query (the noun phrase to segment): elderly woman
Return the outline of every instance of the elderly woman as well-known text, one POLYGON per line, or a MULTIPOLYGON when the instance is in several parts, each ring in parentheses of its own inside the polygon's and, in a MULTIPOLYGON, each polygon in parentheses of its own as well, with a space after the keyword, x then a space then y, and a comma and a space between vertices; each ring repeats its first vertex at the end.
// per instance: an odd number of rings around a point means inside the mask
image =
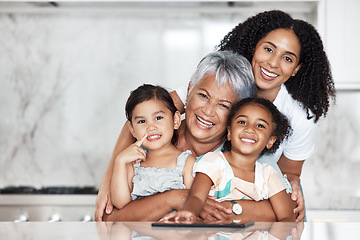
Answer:
MULTIPOLYGON (((185 118, 178 132, 179 136, 176 147, 181 150, 190 150, 194 156, 198 157, 210 151, 216 151, 221 149, 226 137, 226 122, 231 106, 241 99, 256 96, 256 85, 254 80, 250 63, 243 56, 227 51, 217 51, 204 57, 199 64, 189 83, 186 100, 185 118)), ((96 203, 95 219, 99 221, 103 220, 116 221, 157 221, 167 213, 182 208, 188 194, 188 190, 172 190, 133 201, 121 209, 114 209, 110 200, 110 182, 114 161, 117 155, 134 141, 128 129, 124 127, 117 141, 110 163, 103 179, 96 203), (103 217, 104 208, 107 214, 103 217)), ((245 218, 262 221, 272 221, 276 218, 268 201, 255 202, 251 201, 243 201, 242 205, 245 218)), ((232 214, 232 203, 228 202, 221 204, 209 199, 201 215, 202 219, 220 219, 224 217, 222 213, 232 214)))

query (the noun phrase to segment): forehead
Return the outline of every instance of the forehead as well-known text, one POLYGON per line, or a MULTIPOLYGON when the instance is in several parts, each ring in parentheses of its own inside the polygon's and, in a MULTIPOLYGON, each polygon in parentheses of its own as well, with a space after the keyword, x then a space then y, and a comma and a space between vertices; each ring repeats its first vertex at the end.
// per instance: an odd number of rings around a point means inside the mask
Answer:
POLYGON ((192 90, 199 90, 199 89, 207 91, 211 96, 211 97, 226 101, 233 102, 237 101, 238 99, 233 89, 228 81, 223 84, 219 86, 215 79, 215 74, 211 73, 206 75, 196 84, 195 84, 190 93, 195 92, 192 90))
POLYGON ((273 118, 271 112, 263 106, 257 103, 247 103, 239 108, 236 114, 236 116, 243 115, 250 117, 257 118, 259 118, 272 122, 273 118))
POLYGON ((292 30, 279 28, 281 29, 276 29, 267 34, 264 38, 259 41, 259 43, 270 42, 276 45, 277 47, 283 49, 281 50, 289 51, 293 52, 298 55, 300 54, 301 47, 300 42, 298 38, 292 30))
POLYGON ((163 102, 155 98, 142 102, 135 106, 134 110, 133 111, 133 117, 140 115, 144 115, 153 114, 160 111, 167 113, 171 113, 171 112, 163 102))

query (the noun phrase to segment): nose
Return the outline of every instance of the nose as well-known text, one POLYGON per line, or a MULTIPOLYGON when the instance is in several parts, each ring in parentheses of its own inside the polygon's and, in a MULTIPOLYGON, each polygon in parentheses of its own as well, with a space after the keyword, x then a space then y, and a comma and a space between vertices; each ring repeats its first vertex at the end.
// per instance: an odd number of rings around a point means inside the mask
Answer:
POLYGON ((156 124, 152 123, 149 123, 147 127, 147 131, 153 131, 157 129, 157 128, 156 124))
POLYGON ((277 55, 276 57, 276 54, 275 54, 271 55, 271 56, 268 61, 269 65, 273 68, 277 67, 279 63, 279 59, 277 55))
POLYGON ((203 108, 203 113, 207 116, 214 116, 216 111, 216 105, 214 104, 210 101, 208 102, 207 102, 203 108))
POLYGON ((251 134, 255 132, 253 127, 248 125, 247 125, 245 129, 244 130, 246 133, 251 134))

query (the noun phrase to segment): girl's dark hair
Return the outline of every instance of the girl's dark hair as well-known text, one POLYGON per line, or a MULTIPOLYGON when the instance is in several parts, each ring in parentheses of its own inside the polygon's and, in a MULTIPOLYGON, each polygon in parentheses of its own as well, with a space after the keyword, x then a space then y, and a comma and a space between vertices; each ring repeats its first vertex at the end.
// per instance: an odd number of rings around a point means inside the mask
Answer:
MULTIPOLYGON (((272 117, 272 121, 275 127, 272 136, 278 137, 273 145, 269 150, 265 147, 263 151, 261 152, 260 156, 264 154, 270 154, 275 153, 278 148, 282 142, 290 136, 292 132, 292 129, 288 120, 286 116, 281 113, 272 102, 266 99, 262 98, 247 98, 238 102, 232 107, 227 120, 227 126, 231 126, 231 123, 237 112, 243 107, 247 105, 252 104, 258 105, 264 108, 270 113, 272 117)), ((224 144, 223 151, 231 151, 231 142, 227 140, 224 144)))
MULTIPOLYGON (((162 87, 160 86, 156 86, 149 84, 143 84, 133 91, 131 91, 130 95, 126 103, 125 109, 126 115, 127 120, 131 122, 132 122, 132 117, 133 111, 136 106, 141 103, 152 99, 156 99, 162 101, 171 112, 173 116, 177 110, 171 97, 168 91, 162 87)), ((172 140, 171 139, 172 144, 176 144, 178 137, 177 131, 178 130, 174 129, 174 132, 172 140)))
POLYGON ((232 31, 227 34, 218 46, 219 50, 230 50, 242 55, 252 62, 253 54, 257 43, 272 31, 278 29, 287 29, 292 31, 298 38, 301 46, 300 57, 300 62, 301 66, 296 75, 289 78, 285 83, 287 89, 293 98, 301 103, 307 114, 308 120, 314 117, 314 122, 317 122, 321 116, 326 117, 330 104, 330 97, 335 103, 335 95, 336 93, 329 62, 324 49, 322 41, 316 29, 312 25, 305 21, 292 18, 289 14, 278 10, 273 10, 260 13, 254 16, 249 18, 235 27, 232 31))

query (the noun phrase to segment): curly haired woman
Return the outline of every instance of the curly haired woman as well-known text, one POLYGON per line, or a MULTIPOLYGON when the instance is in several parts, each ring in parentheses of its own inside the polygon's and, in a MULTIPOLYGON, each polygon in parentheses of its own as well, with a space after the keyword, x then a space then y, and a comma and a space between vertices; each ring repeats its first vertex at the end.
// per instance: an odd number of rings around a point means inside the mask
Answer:
MULTIPOLYGON (((293 133, 289 140, 283 143, 275 154, 262 157, 259 161, 271 163, 276 168, 276 162, 291 184, 292 190, 291 198, 298 203, 298 207, 293 210, 299 213, 296 221, 302 221, 305 217, 303 196, 300 187, 300 177, 304 161, 313 154, 318 120, 322 117, 326 117, 330 104, 331 97, 335 102, 335 89, 328 59, 324 50, 322 41, 316 29, 306 21, 294 19, 287 13, 277 10, 260 13, 247 19, 238 25, 224 37, 219 46, 219 50, 229 50, 242 55, 248 59, 252 65, 255 81, 258 88, 257 96, 270 100, 289 120, 293 129, 293 133)), ((182 109, 181 102, 182 96, 177 96, 173 93, 178 109, 182 109)))

